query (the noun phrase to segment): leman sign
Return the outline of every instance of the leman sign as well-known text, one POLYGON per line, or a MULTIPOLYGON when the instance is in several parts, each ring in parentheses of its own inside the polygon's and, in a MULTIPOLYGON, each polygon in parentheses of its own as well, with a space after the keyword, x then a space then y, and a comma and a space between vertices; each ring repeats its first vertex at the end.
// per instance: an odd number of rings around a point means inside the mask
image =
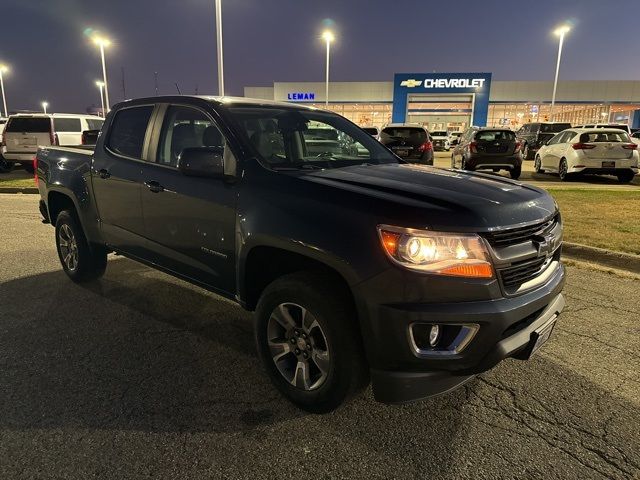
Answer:
POLYGON ((315 99, 315 93, 311 92, 294 92, 290 93, 287 93, 287 100, 294 101, 314 101, 315 99))

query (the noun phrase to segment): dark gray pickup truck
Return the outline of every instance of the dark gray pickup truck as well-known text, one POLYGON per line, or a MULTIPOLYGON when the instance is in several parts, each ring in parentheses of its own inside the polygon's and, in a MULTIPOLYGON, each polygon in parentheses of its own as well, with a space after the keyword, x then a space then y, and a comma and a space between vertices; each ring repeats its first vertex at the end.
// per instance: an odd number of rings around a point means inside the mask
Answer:
POLYGON ((56 245, 63 269, 74 282, 95 280, 105 272, 108 252, 116 252, 234 300, 254 313, 257 350, 273 383, 282 394, 302 408, 317 412, 329 412, 372 381, 375 398, 386 403, 400 403, 450 391, 506 358, 528 359, 549 337, 562 308, 565 271, 560 259, 563 223, 554 200, 542 190, 504 178, 406 163, 354 124, 333 113, 309 107, 245 99, 177 96, 140 99, 117 104, 108 116, 94 149, 42 148, 35 161, 43 217, 55 226, 56 245), (330 148, 312 138, 308 131, 333 130, 330 148))

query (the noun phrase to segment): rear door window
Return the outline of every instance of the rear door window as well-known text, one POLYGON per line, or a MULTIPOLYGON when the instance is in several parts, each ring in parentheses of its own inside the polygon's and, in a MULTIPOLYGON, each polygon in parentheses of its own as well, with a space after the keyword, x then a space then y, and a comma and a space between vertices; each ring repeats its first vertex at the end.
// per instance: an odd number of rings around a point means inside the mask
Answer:
POLYGON ((99 130, 101 129, 104 122, 103 120, 91 119, 87 119, 87 125, 89 130, 99 130))
POLYGON ((427 133, 422 129, 418 128, 398 127, 389 127, 382 130, 381 135, 381 141, 396 141, 400 140, 412 145, 420 145, 426 142, 428 139, 427 133))
POLYGON ((476 140, 486 142, 509 141, 515 141, 515 133, 511 131, 497 130, 486 130, 480 131, 476 134, 476 140))
POLYGON ((49 133, 51 130, 51 122, 49 118, 45 117, 13 117, 8 120, 5 131, 8 132, 18 132, 41 133, 49 133))
POLYGON ((154 107, 150 105, 123 109, 117 112, 110 129, 110 133, 107 146, 110 150, 117 154, 137 159, 141 159, 143 150, 145 137, 147 129, 154 107))
POLYGON ((630 139, 628 135, 624 132, 608 132, 589 132, 581 134, 580 139, 581 143, 598 143, 611 142, 616 143, 618 142, 629 143, 630 139))
POLYGON ((81 132, 81 122, 79 118, 54 118, 54 130, 57 132, 81 132))

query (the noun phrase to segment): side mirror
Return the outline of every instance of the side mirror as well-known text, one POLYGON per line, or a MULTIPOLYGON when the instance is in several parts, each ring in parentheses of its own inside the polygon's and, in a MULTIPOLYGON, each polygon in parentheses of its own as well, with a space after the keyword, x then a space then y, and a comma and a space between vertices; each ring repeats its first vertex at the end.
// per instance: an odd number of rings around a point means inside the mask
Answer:
POLYGON ((178 160, 178 170, 187 176, 217 178, 224 178, 224 147, 190 147, 182 150, 178 160))

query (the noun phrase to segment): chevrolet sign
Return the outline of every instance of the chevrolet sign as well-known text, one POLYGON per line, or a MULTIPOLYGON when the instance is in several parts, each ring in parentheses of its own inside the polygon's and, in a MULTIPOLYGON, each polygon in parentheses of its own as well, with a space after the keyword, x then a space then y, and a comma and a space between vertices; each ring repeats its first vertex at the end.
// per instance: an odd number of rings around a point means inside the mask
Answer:
POLYGON ((473 79, 463 78, 442 78, 440 79, 426 79, 423 81, 412 79, 405 80, 400 83, 400 86, 410 88, 414 88, 422 85, 425 89, 439 88, 443 89, 454 88, 483 88, 486 79, 480 78, 473 79))

